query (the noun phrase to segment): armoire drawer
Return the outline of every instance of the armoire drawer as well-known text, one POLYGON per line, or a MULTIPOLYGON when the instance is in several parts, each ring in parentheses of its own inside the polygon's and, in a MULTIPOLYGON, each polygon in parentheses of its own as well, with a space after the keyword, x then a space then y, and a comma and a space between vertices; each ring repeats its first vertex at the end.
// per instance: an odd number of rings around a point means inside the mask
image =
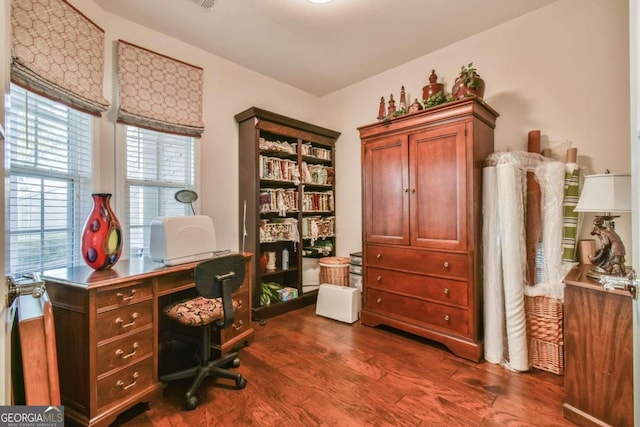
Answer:
POLYGON ((113 369, 122 367, 135 362, 142 358, 150 356, 153 351, 153 329, 150 324, 148 328, 136 333, 106 344, 98 346, 97 361, 97 370, 99 376, 113 369))
POLYGON ((366 256, 366 265, 372 267, 377 267, 397 269, 420 273, 438 275, 448 277, 466 279, 469 273, 468 262, 468 254, 464 253, 457 253, 423 250, 403 247, 397 248, 375 245, 367 245, 366 256))
POLYGON ((367 289, 375 289, 407 296, 433 300, 456 305, 464 306, 468 306, 468 286, 466 281, 459 281, 386 269, 367 267, 367 289))
POLYGON ((366 293, 366 308, 394 318, 402 318, 453 332, 460 335, 469 336, 469 314, 468 310, 462 309, 418 299, 372 289, 368 289, 366 293))
POLYGON ((146 301, 97 314, 97 342, 139 329, 145 326, 152 324, 153 316, 153 307, 152 300, 146 301))

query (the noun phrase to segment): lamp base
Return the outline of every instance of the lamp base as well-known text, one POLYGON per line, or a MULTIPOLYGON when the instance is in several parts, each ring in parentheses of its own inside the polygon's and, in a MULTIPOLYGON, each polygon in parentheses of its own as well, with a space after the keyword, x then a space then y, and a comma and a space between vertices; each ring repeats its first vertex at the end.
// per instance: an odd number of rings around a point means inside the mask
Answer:
POLYGON ((594 226, 590 234, 596 236, 600 239, 601 246, 593 256, 588 257, 590 262, 595 266, 587 276, 598 279, 603 275, 623 276, 625 273, 625 264, 624 266, 626 252, 623 242, 615 230, 612 219, 616 217, 608 215, 596 216, 594 219, 594 226))

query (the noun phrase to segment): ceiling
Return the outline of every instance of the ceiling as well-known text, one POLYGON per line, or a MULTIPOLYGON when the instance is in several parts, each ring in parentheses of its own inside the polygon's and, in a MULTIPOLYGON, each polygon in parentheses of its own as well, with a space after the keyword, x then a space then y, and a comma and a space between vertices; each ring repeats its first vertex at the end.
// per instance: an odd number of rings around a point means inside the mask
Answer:
POLYGON ((250 69, 315 95, 322 96, 434 51, 455 42, 551 3, 557 0, 427 0, 338 0, 325 4, 312 4, 305 0, 217 0, 211 9, 202 8, 199 0, 94 0, 105 10, 183 41, 250 69))

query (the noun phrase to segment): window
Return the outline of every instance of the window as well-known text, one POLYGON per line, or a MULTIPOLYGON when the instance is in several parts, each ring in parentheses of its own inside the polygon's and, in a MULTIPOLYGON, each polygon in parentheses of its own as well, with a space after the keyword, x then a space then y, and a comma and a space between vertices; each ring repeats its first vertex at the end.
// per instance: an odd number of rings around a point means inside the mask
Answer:
POLYGON ((149 234, 150 224, 155 216, 179 216, 191 214, 191 207, 176 201, 174 195, 179 189, 193 189, 195 184, 194 179, 194 137, 178 136, 126 125, 126 186, 128 205, 128 240, 129 258, 141 257, 149 254, 149 234))
POLYGON ((83 263, 80 248, 82 227, 92 207, 91 190, 92 116, 70 108, 62 104, 34 94, 12 83, 7 114, 7 155, 10 180, 6 260, 8 271, 12 274, 40 271, 83 263))

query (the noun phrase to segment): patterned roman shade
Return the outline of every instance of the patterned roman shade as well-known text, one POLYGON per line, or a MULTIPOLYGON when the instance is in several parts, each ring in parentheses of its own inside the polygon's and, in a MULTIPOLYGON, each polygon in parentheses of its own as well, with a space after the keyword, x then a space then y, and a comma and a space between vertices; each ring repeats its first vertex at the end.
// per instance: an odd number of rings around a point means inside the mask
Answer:
POLYGON ((73 108, 98 116, 109 108, 109 103, 103 96, 104 60, 104 31, 64 0, 11 0, 12 57, 11 72, 11 80, 15 83, 39 94, 63 103, 73 108))
POLYGON ((200 137, 204 130, 202 119, 202 95, 203 69, 120 40, 119 40, 119 98, 118 122, 140 127, 173 134, 200 137))

